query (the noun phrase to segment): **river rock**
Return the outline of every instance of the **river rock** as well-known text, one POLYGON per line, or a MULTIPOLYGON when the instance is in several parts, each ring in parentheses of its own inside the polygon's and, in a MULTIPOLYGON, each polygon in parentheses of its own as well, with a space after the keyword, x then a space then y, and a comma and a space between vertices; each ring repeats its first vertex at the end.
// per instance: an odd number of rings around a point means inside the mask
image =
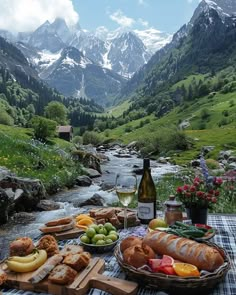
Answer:
POLYGON ((137 175, 142 175, 143 173, 143 168, 136 168, 131 171, 137 175))
POLYGON ((125 154, 121 153, 114 154, 115 157, 122 158, 131 158, 132 156, 130 154, 124 153, 125 154))
POLYGON ((11 171, 4 167, 0 167, 0 181, 6 177, 6 176, 10 175, 14 175, 11 171))
POLYGON ((195 168, 198 167, 200 167, 200 160, 198 159, 193 160, 191 162, 191 166, 195 168))
POLYGON ((236 162, 233 162, 228 164, 228 168, 231 169, 236 170, 236 162))
POLYGON ((230 156, 228 159, 229 164, 230 163, 233 163, 234 162, 235 164, 236 160, 236 156, 230 156))
POLYGON ((108 191, 114 189, 114 184, 108 183, 103 182, 101 185, 101 189, 104 191, 108 191))
POLYGON ((44 187, 41 181, 37 179, 24 178, 20 177, 12 176, 8 175, 0 181, 0 187, 7 190, 11 189, 18 194, 16 199, 15 197, 14 200, 14 210, 18 212, 23 211, 29 212, 35 210, 40 200, 45 199, 46 195, 46 192, 44 187), (23 190, 23 193, 20 194, 20 191, 16 192, 18 191, 16 190, 23 190))
POLYGON ((223 159, 226 160, 231 156, 232 152, 231 150, 227 150, 225 151, 220 151, 218 159, 221 160, 223 159))
POLYGON ((54 201, 50 200, 39 200, 41 201, 37 204, 37 208, 43 211, 49 211, 56 210, 60 209, 60 204, 54 201))
POLYGON ((80 204, 81 207, 86 206, 104 206, 106 204, 104 199, 97 193, 95 193, 91 198, 86 200, 80 204))
POLYGON ((136 148, 137 144, 137 141, 134 141, 130 142, 127 146, 128 149, 132 149, 136 148))
POLYGON ((100 161, 99 157, 91 152, 87 152, 86 150, 76 150, 72 152, 72 154, 73 160, 78 161, 84 166, 84 167, 93 169, 101 173, 100 161))
POLYGON ((13 221, 18 224, 27 224, 35 220, 36 219, 33 213, 25 212, 18 212, 20 213, 15 213, 12 217, 13 221))
POLYGON ((76 184, 79 186, 90 186, 92 183, 92 181, 90 177, 86 175, 84 175, 77 177, 76 182, 76 184))
POLYGON ((163 157, 159 157, 158 161, 157 159, 158 163, 164 164, 167 164, 168 163, 167 159, 163 157))
POLYGON ((10 206, 13 204, 13 198, 9 198, 9 197, 5 191, 4 189, 0 188, 0 224, 3 224, 7 222, 8 220, 8 214, 10 206))
POLYGON ((90 178, 94 178, 102 176, 101 175, 98 171, 90 168, 86 168, 85 171, 90 178))

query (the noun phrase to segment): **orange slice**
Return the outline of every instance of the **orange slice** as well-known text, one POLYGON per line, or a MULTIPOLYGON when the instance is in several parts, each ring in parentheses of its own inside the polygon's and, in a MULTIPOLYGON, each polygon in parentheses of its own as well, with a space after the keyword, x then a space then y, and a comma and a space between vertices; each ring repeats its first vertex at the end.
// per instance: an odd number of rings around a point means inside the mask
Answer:
POLYGON ((84 218, 78 221, 77 222, 78 225, 83 225, 88 226, 94 223, 92 219, 88 218, 84 218))
POLYGON ((76 224, 76 227, 82 230, 86 231, 88 228, 88 227, 84 225, 80 225, 76 224))
POLYGON ((79 214, 79 215, 75 217, 76 221, 78 221, 85 218, 89 218, 91 217, 87 214, 79 214))
POLYGON ((199 277, 200 275, 200 273, 197 267, 191 264, 185 263, 174 263, 173 266, 174 270, 176 273, 178 275, 182 277, 191 277, 189 276, 199 277))

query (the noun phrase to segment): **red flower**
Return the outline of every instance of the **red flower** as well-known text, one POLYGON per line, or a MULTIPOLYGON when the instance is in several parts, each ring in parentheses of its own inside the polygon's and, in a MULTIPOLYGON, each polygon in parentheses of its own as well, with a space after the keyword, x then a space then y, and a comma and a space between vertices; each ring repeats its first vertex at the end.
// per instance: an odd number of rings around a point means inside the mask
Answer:
POLYGON ((193 184, 191 187, 190 185, 190 190, 191 192, 195 192, 196 190, 196 188, 193 184))
POLYGON ((222 178, 215 178, 214 184, 215 183, 217 185, 221 185, 223 182, 222 178))
POLYGON ((189 189, 189 185, 185 184, 183 187, 183 190, 187 191, 189 189))
POLYGON ((211 203, 216 203, 217 202, 217 198, 216 197, 212 197, 211 201, 213 202, 211 203))
POLYGON ((182 187, 178 187, 176 191, 178 192, 176 193, 182 193, 183 192, 183 188, 182 187))

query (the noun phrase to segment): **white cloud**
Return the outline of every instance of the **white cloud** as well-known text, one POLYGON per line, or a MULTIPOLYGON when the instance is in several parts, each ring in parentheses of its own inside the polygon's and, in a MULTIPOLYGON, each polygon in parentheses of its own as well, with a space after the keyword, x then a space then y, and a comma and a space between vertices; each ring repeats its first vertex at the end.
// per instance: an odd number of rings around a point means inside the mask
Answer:
POLYGON ((138 4, 141 5, 142 5, 146 6, 147 4, 148 3, 144 0, 138 0, 138 4))
POLYGON ((30 31, 34 30, 44 22, 47 20, 51 23, 57 17, 64 18, 68 25, 74 25, 78 21, 79 17, 78 13, 74 10, 73 5, 71 0, 6 0, 0 0, 0 29, 4 29, 13 32, 30 31))
POLYGON ((126 27, 132 27, 132 26, 135 22, 135 20, 124 15, 122 11, 120 9, 114 12, 114 13, 110 15, 110 18, 121 26, 126 27))
POLYGON ((138 24, 139 22, 142 26, 146 27, 150 26, 149 25, 148 21, 146 21, 141 18, 138 19, 138 24))

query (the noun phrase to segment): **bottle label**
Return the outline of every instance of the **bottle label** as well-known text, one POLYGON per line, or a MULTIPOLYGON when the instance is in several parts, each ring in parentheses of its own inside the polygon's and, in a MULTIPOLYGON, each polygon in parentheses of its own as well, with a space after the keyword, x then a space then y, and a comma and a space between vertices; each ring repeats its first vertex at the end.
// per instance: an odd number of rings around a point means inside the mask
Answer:
POLYGON ((146 203, 138 202, 138 218, 143 219, 153 219, 155 215, 154 212, 154 205, 153 201, 152 203, 146 203))

